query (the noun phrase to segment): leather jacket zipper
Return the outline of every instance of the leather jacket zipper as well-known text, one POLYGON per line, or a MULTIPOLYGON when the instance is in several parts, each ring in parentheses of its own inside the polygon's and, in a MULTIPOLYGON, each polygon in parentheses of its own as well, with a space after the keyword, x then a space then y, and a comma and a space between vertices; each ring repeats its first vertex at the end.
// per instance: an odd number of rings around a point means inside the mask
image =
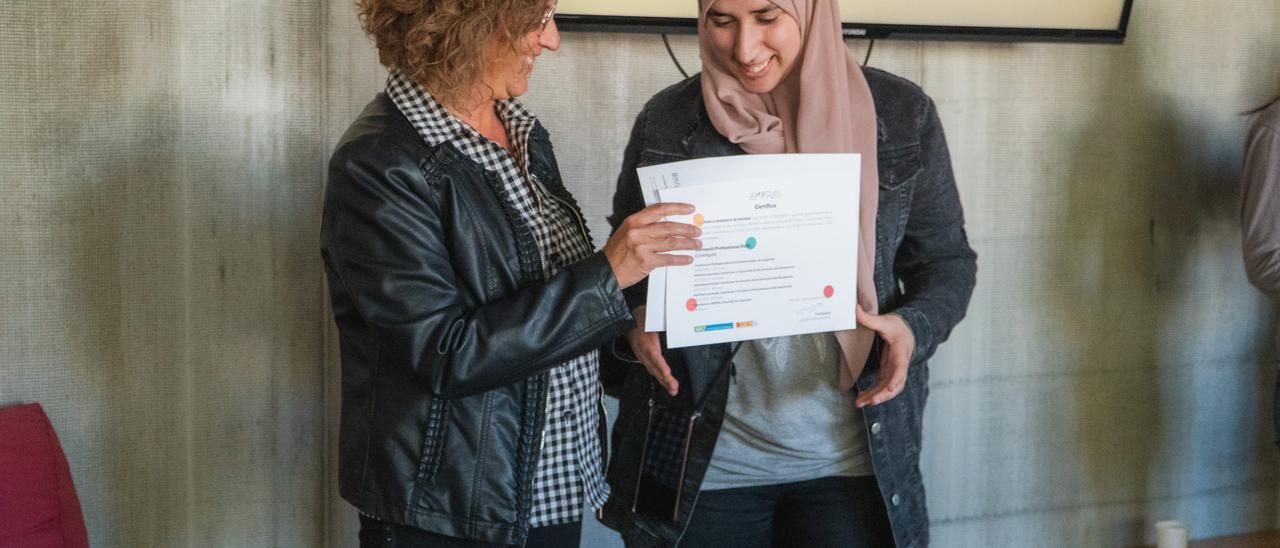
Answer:
MULTIPOLYGON (((544 390, 544 401, 543 410, 544 412, 543 423, 540 435, 539 453, 538 458, 541 459, 546 443, 546 433, 547 423, 549 419, 549 404, 551 389, 550 382, 551 384, 550 373, 547 373, 547 386, 544 390)), ((530 483, 536 482, 536 478, 530 483)))
POLYGON ((649 398, 647 404, 648 408, 645 429, 641 447, 638 467, 633 492, 633 501, 631 507, 631 511, 633 514, 637 512, 639 500, 640 488, 644 472, 644 466, 647 455, 648 445, 654 410, 654 402, 653 398, 649 398))
POLYGON ((542 427, 540 433, 539 449, 536 457, 534 469, 530 477, 529 483, 530 503, 529 507, 530 519, 532 519, 533 494, 536 489, 538 464, 545 449, 546 441, 546 431, 549 412, 548 414, 550 394, 550 376, 548 372, 547 385, 544 391, 544 403, 543 408, 544 414, 542 427))
MULTIPOLYGON (((603 389, 601 388, 599 399, 599 405, 605 425, 605 431, 608 432, 609 417, 604 397, 603 389)), ((609 459, 608 448, 609 439, 606 434, 605 439, 600 440, 604 446, 602 449, 605 459, 601 464, 606 467, 605 471, 607 475, 608 459, 609 459)), ((604 506, 596 510, 597 519, 603 520, 603 515, 604 506)))
POLYGON ((577 212, 575 208, 557 196, 555 193, 548 190, 547 193, 554 199, 561 204, 565 206, 567 211, 573 214, 573 216, 578 227, 587 242, 591 242, 589 231, 585 225, 581 215, 577 212))
POLYGON ((694 411, 689 417, 684 445, 681 465, 681 469, 677 485, 677 490, 672 519, 673 522, 677 522, 680 510, 680 501, 682 497, 688 465, 688 460, 695 423, 701 414, 700 411, 694 411))
MULTIPOLYGON (((602 387, 599 398, 599 404, 601 412, 607 428, 609 423, 609 416, 604 398, 605 398, 602 387)), ((608 440, 603 440, 607 443, 608 440)), ((607 465, 607 461, 605 464, 607 465)))

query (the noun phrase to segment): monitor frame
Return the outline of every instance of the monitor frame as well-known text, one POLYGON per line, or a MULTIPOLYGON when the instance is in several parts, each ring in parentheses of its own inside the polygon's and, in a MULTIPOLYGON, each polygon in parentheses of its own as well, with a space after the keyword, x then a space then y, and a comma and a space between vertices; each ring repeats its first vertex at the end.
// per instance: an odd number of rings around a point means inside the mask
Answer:
MULTIPOLYGON (((1115 30, 953 26, 844 23, 842 32, 847 39, 1013 42, 1060 42, 1122 44, 1126 38, 1134 0, 1126 0, 1119 25, 1115 30)), ((697 28, 696 20, 691 18, 644 17, 556 14, 557 25, 563 30, 581 32, 621 32, 675 34, 696 34, 697 28)))

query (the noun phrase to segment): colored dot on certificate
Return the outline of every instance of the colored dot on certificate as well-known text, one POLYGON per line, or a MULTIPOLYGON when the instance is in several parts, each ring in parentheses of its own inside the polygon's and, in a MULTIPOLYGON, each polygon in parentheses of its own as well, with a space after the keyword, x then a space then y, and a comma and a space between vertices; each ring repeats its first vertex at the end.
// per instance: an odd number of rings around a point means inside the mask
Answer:
POLYGON ((832 285, 828 285, 824 287, 823 293, 826 298, 831 298, 834 294, 834 289, 832 285))
POLYGON ((705 222, 705 217, 699 213, 694 215, 692 221, 694 225, 698 227, 702 227, 705 222))
POLYGON ((697 302, 694 298, 687 299, 686 306, 687 310, 691 312, 696 310, 697 306, 697 302))
POLYGON ((757 241, 755 237, 750 237, 746 240, 745 245, 747 249, 752 250, 757 247, 757 241))

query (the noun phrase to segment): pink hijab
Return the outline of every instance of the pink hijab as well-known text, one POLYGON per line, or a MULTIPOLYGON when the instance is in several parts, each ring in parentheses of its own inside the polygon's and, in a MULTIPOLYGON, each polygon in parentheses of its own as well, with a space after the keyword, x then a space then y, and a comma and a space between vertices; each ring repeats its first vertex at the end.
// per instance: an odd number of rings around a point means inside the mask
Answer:
MULTIPOLYGON (((720 133, 750 154, 807 153, 860 153, 862 157, 860 197, 857 300, 865 311, 878 314, 878 301, 873 277, 875 261, 876 221, 878 202, 877 121, 872 95, 859 64, 843 42, 838 4, 833 0, 770 0, 799 23, 803 45, 794 71, 769 94, 757 94, 746 91, 732 74, 732 68, 718 65, 705 28, 708 12, 717 0, 700 0, 699 39, 703 65, 702 86, 704 103, 713 124, 720 133)), ((850 389, 866 364, 876 333, 864 328, 835 333, 842 350, 841 387, 850 389)))

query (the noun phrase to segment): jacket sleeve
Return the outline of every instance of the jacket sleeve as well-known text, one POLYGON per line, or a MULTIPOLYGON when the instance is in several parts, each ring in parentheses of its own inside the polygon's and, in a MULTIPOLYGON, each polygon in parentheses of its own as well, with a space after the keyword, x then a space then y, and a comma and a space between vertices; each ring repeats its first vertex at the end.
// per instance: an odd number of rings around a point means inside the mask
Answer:
POLYGON ((1243 256, 1248 277, 1253 285, 1273 299, 1280 303, 1280 130, 1263 124, 1258 124, 1251 130, 1247 143, 1242 180, 1242 204, 1241 213, 1243 240, 1243 256))
POLYGON ((906 321, 916 338, 915 361, 928 360, 964 316, 976 283, 976 253, 970 248, 964 226, 963 210, 953 174, 948 148, 940 121, 932 101, 927 101, 920 119, 921 149, 923 168, 916 183, 903 241, 897 252, 894 268, 904 287, 904 302, 895 312, 906 321))
POLYGON ((322 254, 335 286, 331 291, 341 294, 379 344, 379 367, 407 367, 442 398, 463 397, 506 385, 600 347, 615 337, 632 320, 610 266, 601 252, 559 271, 548 283, 525 286, 507 297, 478 306, 469 306, 460 291, 444 236, 445 217, 464 213, 443 210, 432 179, 448 175, 424 172, 409 153, 396 153, 376 143, 335 154, 326 193, 322 234, 322 254))

